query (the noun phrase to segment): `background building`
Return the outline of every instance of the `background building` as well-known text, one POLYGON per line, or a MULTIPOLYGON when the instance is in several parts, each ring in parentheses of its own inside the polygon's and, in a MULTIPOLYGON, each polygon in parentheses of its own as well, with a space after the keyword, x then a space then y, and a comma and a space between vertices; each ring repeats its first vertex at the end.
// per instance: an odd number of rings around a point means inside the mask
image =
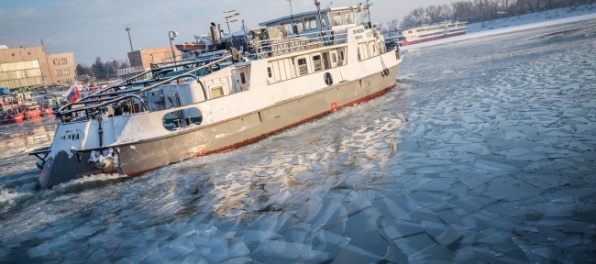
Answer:
POLYGON ((50 70, 50 74, 52 82, 52 84, 69 84, 75 81, 76 75, 76 66, 74 58, 74 55, 71 51, 70 53, 48 54, 47 58, 50 70))
POLYGON ((71 83, 75 81, 76 73, 76 66, 73 53, 65 53, 46 55, 44 46, 10 48, 0 44, 0 87, 7 87, 11 89, 28 88, 37 88, 45 86, 71 83))
MULTIPOLYGON (((150 68, 150 64, 153 63, 157 64, 164 63, 173 63, 172 50, 169 46, 165 48, 145 49, 137 50, 132 52, 128 52, 128 57, 130 61, 131 67, 150 68)), ((175 56, 180 59, 181 54, 179 50, 174 49, 175 56)))

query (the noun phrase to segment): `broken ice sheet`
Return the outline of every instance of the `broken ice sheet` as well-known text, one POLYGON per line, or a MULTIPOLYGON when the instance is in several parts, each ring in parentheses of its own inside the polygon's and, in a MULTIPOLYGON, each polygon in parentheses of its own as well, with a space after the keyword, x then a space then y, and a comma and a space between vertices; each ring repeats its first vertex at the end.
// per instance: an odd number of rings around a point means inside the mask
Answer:
POLYGON ((428 234, 436 241, 444 247, 446 247, 450 245, 461 238, 464 234, 470 230, 470 228, 463 226, 451 224, 452 225, 447 225, 442 223, 436 222, 422 221, 421 226, 425 231, 428 234))
POLYGON ((509 160, 526 161, 535 161, 542 160, 548 158, 544 154, 537 151, 533 149, 521 148, 511 148, 513 149, 509 149, 496 152, 496 154, 505 156, 505 158, 509 160))
POLYGON ((408 237, 414 234, 424 233, 424 231, 417 222, 413 222, 405 220, 386 218, 388 217, 383 217, 381 223, 382 230, 380 230, 387 238, 392 240, 402 238, 408 237))
POLYGON ((533 185, 527 183, 519 180, 512 175, 504 175, 491 180, 484 194, 491 197, 498 198, 504 198, 508 200, 513 201, 533 197, 540 194, 542 190, 533 185))

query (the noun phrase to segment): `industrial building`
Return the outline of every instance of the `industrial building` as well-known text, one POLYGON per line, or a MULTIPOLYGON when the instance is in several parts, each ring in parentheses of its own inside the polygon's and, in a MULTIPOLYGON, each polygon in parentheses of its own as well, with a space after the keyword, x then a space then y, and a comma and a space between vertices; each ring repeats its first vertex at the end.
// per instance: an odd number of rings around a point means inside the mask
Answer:
MULTIPOLYGON (((169 63, 173 62, 172 53, 172 49, 168 47, 164 48, 144 49, 134 51, 132 52, 128 52, 128 56, 131 66, 131 67, 135 67, 150 68, 150 64, 154 63, 157 64, 165 63, 169 63)), ((181 55, 179 50, 174 49, 174 53, 179 59, 181 55)))
POLYGON ((74 58, 74 54, 71 52, 55 54, 46 54, 45 47, 41 46, 10 48, 4 45, 0 45, 0 87, 7 87, 12 90, 23 88, 36 88, 54 85, 69 84, 75 81, 76 75, 76 64, 74 58))

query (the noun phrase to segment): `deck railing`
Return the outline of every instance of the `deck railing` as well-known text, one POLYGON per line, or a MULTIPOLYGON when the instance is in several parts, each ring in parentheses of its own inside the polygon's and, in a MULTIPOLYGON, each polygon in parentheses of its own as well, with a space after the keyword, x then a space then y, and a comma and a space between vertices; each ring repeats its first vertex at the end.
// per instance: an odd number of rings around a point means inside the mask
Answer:
POLYGON ((257 58, 275 57, 295 52, 315 49, 327 46, 347 43, 347 30, 343 30, 339 31, 332 31, 314 32, 296 35, 289 35, 276 39, 255 39, 250 42, 254 48, 254 51, 257 58))

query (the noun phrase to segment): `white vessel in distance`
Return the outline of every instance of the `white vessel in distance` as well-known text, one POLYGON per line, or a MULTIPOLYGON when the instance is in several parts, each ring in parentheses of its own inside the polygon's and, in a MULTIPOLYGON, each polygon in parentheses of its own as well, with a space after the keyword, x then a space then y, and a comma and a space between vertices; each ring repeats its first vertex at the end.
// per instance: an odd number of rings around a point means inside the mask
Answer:
POLYGON ((231 55, 212 61, 197 62, 192 70, 181 70, 182 66, 162 78, 142 82, 143 86, 124 87, 134 81, 124 82, 111 93, 103 93, 62 108, 57 114, 59 120, 52 145, 30 153, 38 157, 41 170, 36 189, 44 189, 88 175, 104 173, 117 173, 132 176, 190 158, 240 147, 282 130, 334 111, 381 95, 395 87, 399 67, 402 61, 398 49, 387 50, 381 33, 367 23, 357 22, 357 15, 365 11, 362 5, 320 9, 320 3, 316 0, 317 10, 269 21, 249 34, 251 54, 244 57, 234 50, 231 55), (285 29, 289 23, 291 30, 298 29, 295 33, 285 29))
POLYGON ((404 38, 401 43, 402 46, 410 45, 415 44, 422 42, 430 41, 444 38, 456 36, 465 34, 467 32, 468 26, 467 22, 459 22, 445 21, 445 22, 429 25, 425 25, 418 27, 408 29, 401 32, 404 38))

